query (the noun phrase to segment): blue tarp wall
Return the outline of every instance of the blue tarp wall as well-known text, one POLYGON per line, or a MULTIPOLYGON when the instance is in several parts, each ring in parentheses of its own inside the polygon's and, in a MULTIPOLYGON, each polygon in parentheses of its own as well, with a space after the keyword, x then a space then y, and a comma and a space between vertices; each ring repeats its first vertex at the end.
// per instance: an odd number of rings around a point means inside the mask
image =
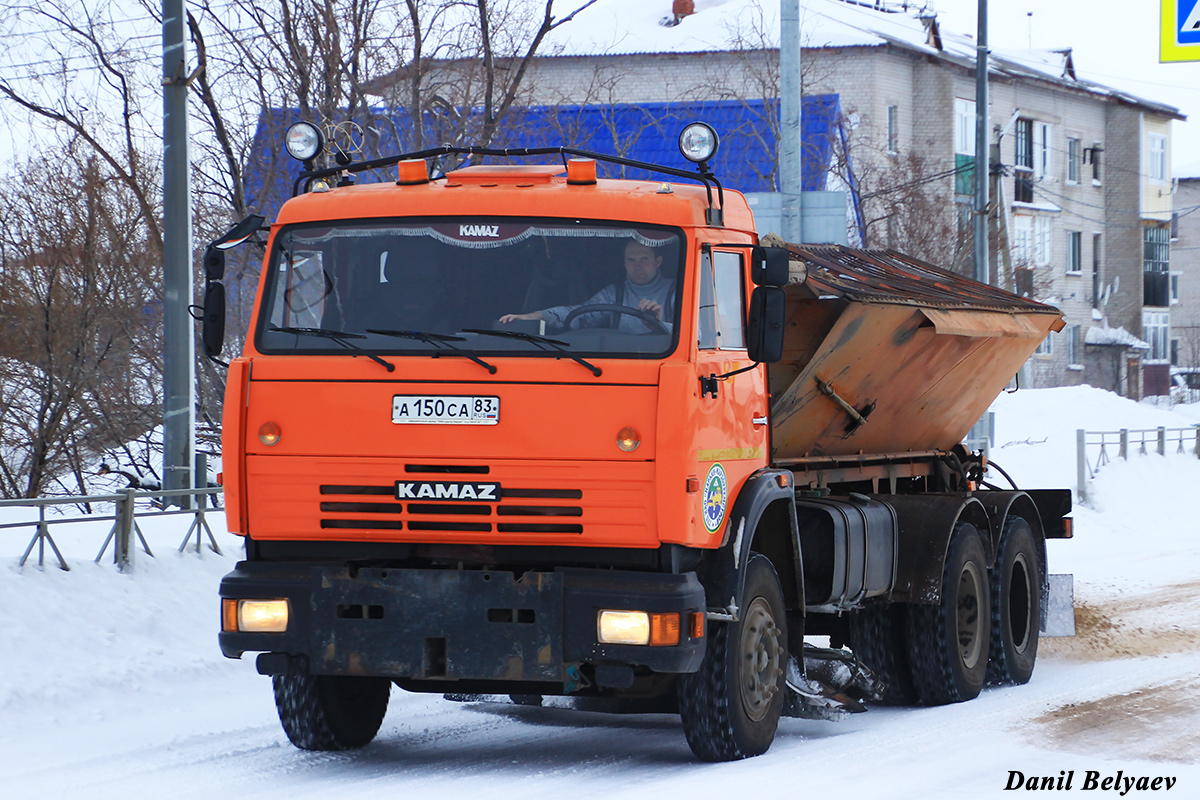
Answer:
MULTIPOLYGON (((497 148, 564 145, 679 168, 691 168, 678 152, 678 134, 688 122, 703 121, 713 126, 721 138, 721 147, 711 167, 724 186, 746 192, 778 191, 775 169, 776 141, 771 121, 779 119, 778 101, 715 101, 514 108, 490 146, 497 148)), ((282 150, 283 131, 300 117, 296 109, 270 109, 261 116, 246 177, 249 206, 272 218, 290 194, 301 165, 282 150)), ((803 101, 803 191, 824 191, 835 151, 846 155, 838 94, 805 97, 803 101)), ((409 145, 411 120, 405 112, 372 109, 373 121, 362 125, 366 130, 364 153, 354 155, 356 160, 366 160, 400 153, 409 145)), ((661 178, 650 173, 600 162, 600 177, 661 178)), ((358 182, 394 179, 394 169, 356 175, 358 182)), ((429 120, 425 142, 437 142, 436 120, 429 120)))

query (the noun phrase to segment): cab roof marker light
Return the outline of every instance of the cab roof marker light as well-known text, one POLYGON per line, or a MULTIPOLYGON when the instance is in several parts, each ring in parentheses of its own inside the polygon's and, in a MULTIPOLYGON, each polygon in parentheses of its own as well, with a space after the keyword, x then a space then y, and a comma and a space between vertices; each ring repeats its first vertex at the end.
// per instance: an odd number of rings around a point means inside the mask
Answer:
POLYGON ((568 161, 567 168, 567 184, 572 185, 593 185, 597 183, 597 168, 595 159, 583 158, 573 158, 568 161))
POLYGON ((396 183, 401 186, 425 184, 430 182, 427 162, 423 159, 409 159, 401 161, 397 164, 398 179, 396 183))

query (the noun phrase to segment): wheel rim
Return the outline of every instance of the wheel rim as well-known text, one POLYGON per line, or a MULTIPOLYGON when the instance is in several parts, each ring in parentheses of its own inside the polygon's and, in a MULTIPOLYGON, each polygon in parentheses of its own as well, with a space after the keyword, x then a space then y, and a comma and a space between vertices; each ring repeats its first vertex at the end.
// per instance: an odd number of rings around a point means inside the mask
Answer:
POLYGON ((1009 601, 1009 623, 1010 633, 1016 652, 1023 653, 1030 643, 1032 598, 1029 565, 1024 553, 1019 553, 1014 560, 1008 589, 1009 601))
POLYGON ((960 575, 957 602, 957 636, 960 658, 966 668, 973 669, 979 662, 983 650, 982 633, 983 620, 980 611, 980 574, 974 562, 969 562, 964 565, 960 575))
POLYGON ((739 683, 743 706, 748 717, 756 723, 765 718, 771 704, 779 690, 779 682, 783 669, 781 631, 775 623, 769 606, 763 597, 757 597, 746 610, 742 629, 741 646, 742 669, 739 683))

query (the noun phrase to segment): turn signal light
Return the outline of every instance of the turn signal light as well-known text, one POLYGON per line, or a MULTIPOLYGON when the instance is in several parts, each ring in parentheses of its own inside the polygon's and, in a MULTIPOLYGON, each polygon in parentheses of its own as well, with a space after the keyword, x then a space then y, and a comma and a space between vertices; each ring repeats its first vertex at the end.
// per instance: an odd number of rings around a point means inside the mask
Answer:
POLYGON ((671 646, 679 644, 681 632, 681 621, 679 612, 657 613, 650 614, 650 646, 671 646))
POLYGON ((699 612, 692 612, 689 616, 690 637, 693 639, 703 638, 705 631, 705 613, 701 611, 699 612))
POLYGON ((267 446, 274 446, 280 441, 281 435, 281 430, 278 424, 271 422, 265 422, 259 427, 258 436, 261 442, 267 446))
POLYGON ((622 451, 631 452, 637 449, 640 444, 640 434, 634 427, 626 426, 619 431, 617 435, 617 445, 622 451))

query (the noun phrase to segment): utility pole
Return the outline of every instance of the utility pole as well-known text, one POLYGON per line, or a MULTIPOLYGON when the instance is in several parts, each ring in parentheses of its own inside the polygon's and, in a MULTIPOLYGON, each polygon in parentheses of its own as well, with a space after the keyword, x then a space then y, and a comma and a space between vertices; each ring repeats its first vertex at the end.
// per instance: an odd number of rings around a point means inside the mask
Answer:
POLYGON ((974 209, 974 276, 977 281, 990 284, 988 236, 988 220, 990 157, 988 77, 987 18, 987 0, 978 0, 977 22, 976 99, 976 127, 974 172, 975 186, 974 209))
MULTIPOLYGON (((163 254, 164 321, 163 342, 164 387, 163 398, 164 441, 163 488, 167 490, 193 487, 195 397, 194 392, 195 353, 191 319, 188 309, 193 299, 191 220, 187 109, 188 81, 183 0, 163 0, 163 123, 164 127, 163 254)), ((180 499, 182 507, 190 507, 187 497, 180 499)))
POLYGON ((802 181, 803 177, 801 123, 802 117, 801 53, 799 14, 799 0, 781 0, 780 31, 780 138, 778 144, 778 155, 780 190, 782 197, 781 234, 786 241, 796 243, 802 242, 802 181))

